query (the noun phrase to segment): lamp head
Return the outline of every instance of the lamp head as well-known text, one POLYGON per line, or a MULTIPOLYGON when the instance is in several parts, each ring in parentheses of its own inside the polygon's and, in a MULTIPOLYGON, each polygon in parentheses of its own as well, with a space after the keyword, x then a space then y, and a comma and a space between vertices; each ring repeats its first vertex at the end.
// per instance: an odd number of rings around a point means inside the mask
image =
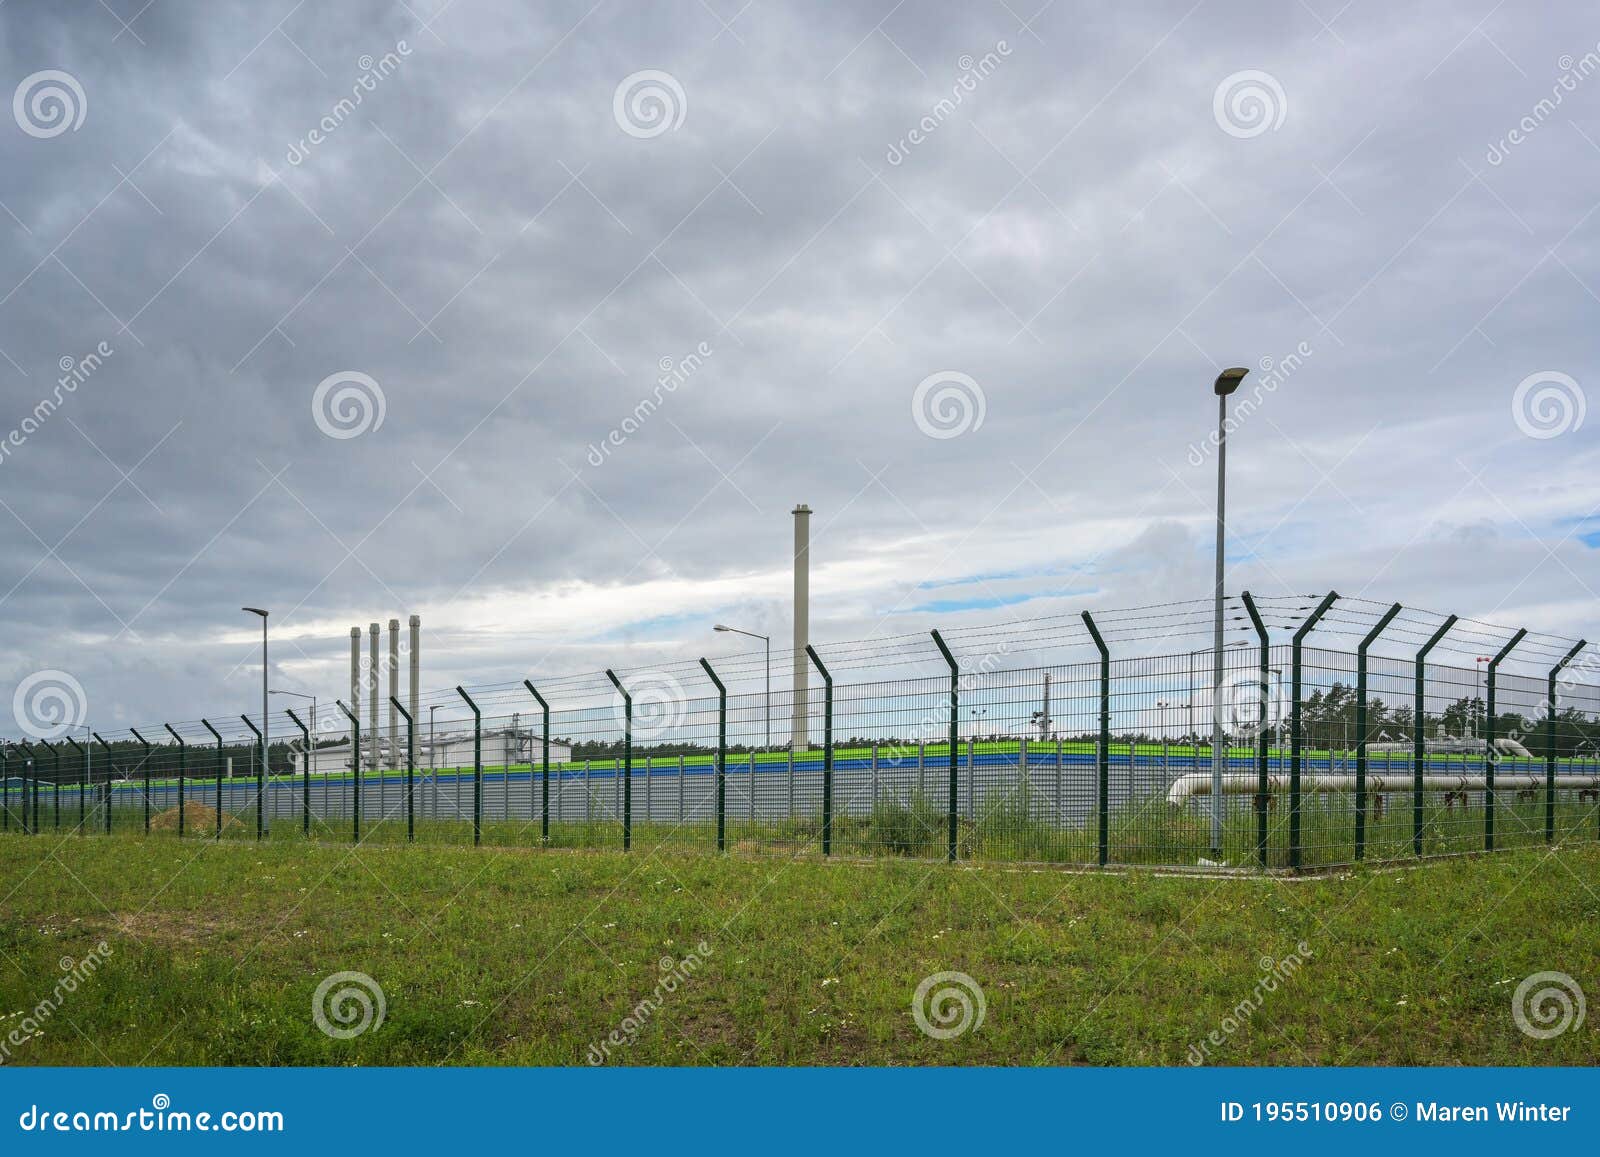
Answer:
POLYGON ((731 630, 731 628, 722 624, 716 624, 713 629, 717 632, 727 632, 731 630))
POLYGON ((268 617, 268 611, 260 608, 246 606, 241 608, 244 611, 258 615, 264 619, 268 617))
POLYGON ((1228 396, 1235 392, 1249 371, 1245 368, 1235 367, 1223 370, 1218 376, 1214 384, 1214 393, 1218 396, 1228 396))

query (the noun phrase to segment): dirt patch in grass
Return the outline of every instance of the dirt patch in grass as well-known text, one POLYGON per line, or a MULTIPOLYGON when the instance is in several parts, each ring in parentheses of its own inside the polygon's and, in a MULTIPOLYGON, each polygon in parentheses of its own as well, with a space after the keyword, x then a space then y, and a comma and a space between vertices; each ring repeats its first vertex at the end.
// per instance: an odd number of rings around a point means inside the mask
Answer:
POLYGON ((234 926, 208 913, 177 911, 141 911, 117 914, 114 922, 103 925, 103 930, 127 937, 141 944, 170 947, 175 946, 192 947, 213 941, 220 933, 234 930, 234 926))
MULTIPOLYGON (((182 807, 183 823, 186 832, 214 834, 217 829, 218 813, 216 809, 199 802, 186 802, 182 807)), ((150 826, 153 831, 177 831, 179 826, 179 808, 173 807, 152 816, 150 826)), ((223 815, 222 827, 229 830, 241 828, 242 824, 233 815, 223 815)))

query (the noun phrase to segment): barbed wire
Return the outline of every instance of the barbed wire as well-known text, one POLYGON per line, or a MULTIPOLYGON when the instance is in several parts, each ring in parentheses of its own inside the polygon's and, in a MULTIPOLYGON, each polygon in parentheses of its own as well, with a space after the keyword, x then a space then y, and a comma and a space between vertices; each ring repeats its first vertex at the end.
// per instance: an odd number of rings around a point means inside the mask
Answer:
MULTIPOLYGON (((1039 616, 1014 616, 997 622, 951 625, 940 630, 963 670, 982 669, 988 674, 1034 671, 1098 661, 1098 653, 1082 612, 1061 611, 1039 616)), ((1159 649, 1178 641, 1212 636, 1214 607, 1211 599, 1192 599, 1089 611, 1114 660, 1186 657, 1159 649)), ((826 667, 834 676, 914 671, 916 678, 946 676, 949 668, 929 632, 898 632, 863 636, 815 645, 826 667)), ((218 741, 205 726, 208 718, 228 747, 259 743, 246 718, 264 726, 275 742, 299 739, 314 723, 302 707, 260 715, 230 712, 171 722, 170 727, 192 748, 214 747, 218 741)), ((619 697, 606 671, 530 675, 533 684, 555 710, 575 721, 607 719, 619 697)), ((787 677, 795 656, 793 649, 760 647, 738 651, 708 660, 734 696, 756 695, 768 669, 781 677, 777 693, 787 712, 793 704, 787 677)), ((1392 604, 1357 596, 1336 599, 1307 640, 1308 648, 1332 653, 1328 641, 1364 638, 1388 613, 1392 604)), ((675 684, 685 702, 708 702, 715 694, 698 658, 675 658, 613 669, 626 689, 646 682, 675 684)), ((1373 646, 1374 657, 1409 659, 1449 619, 1445 613, 1405 606, 1387 625, 1373 646), (1410 647, 1411 654, 1391 655, 1396 647, 1410 647)), ((1433 655, 1492 658, 1516 636, 1516 628, 1461 616, 1437 644, 1433 655)), ((1318 593, 1253 596, 1272 646, 1283 647, 1325 597, 1318 593)), ((520 679, 466 686, 465 690, 489 717, 494 709, 507 709, 502 716, 536 716, 541 710, 520 679)), ((1579 640, 1530 630, 1505 661, 1508 668, 1554 667, 1579 640)), ((417 695, 418 732, 442 712, 448 727, 460 724, 472 712, 455 687, 420 690, 417 695)), ((1224 641, 1230 651, 1259 640, 1241 595, 1223 599, 1224 641)), ((135 730, 153 745, 174 746, 167 722, 97 730, 104 737, 137 742, 135 730)), ((345 734, 349 722, 337 701, 319 699, 315 731, 325 737, 345 734)), ((358 716, 364 737, 373 728, 366 670, 358 716)), ((390 707, 387 694, 378 699, 378 736, 387 736, 390 707)), ((820 696, 820 677, 807 658, 809 696, 820 696)), ((1210 653, 1210 645, 1187 651, 1187 658, 1210 653)), ((1592 670, 1578 670, 1577 681, 1592 682, 1592 670)), ((396 696, 409 709, 409 693, 396 696)))

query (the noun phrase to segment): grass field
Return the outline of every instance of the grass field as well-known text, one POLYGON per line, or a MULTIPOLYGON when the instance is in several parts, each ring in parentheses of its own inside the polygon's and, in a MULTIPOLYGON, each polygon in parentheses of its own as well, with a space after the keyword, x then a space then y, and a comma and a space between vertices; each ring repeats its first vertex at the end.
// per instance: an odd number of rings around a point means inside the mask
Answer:
POLYGON ((615 1030, 634 1043, 612 1047, 609 1064, 1183 1064, 1211 1032, 1209 1064, 1593 1064, 1600 1061, 1597 1018, 1550 1041, 1524 1036, 1512 1017, 1512 990, 1532 972, 1561 971, 1600 993, 1600 848, 1587 844, 1304 880, 1178 878, 883 861, 823 863, 647 851, 621 854, 195 841, 0 837, 0 1018, 10 1064, 581 1064, 615 1030), (384 989, 388 1009, 382 1026, 349 1040, 331 1039, 312 1023, 313 992, 327 975, 366 972, 384 989), (988 1002, 982 1025, 952 1041, 925 1037, 910 1013, 919 980, 943 970, 970 974, 988 1002), (63 996, 56 983, 103 940, 111 951, 96 972, 63 996), (693 951, 701 961, 663 996, 661 960, 680 961, 693 951), (56 990, 59 1006, 17 1044, 15 1028, 56 990), (1231 1033, 1224 1022, 1255 995, 1260 1004, 1231 1033), (1274 961, 1300 960, 1263 994, 1274 961))

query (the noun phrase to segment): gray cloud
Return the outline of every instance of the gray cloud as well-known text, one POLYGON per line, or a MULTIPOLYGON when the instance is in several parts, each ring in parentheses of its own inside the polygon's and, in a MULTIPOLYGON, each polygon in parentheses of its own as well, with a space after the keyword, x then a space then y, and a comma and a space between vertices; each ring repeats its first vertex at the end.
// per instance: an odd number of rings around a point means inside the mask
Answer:
POLYGON ((1209 382, 1217 367, 1309 353, 1239 426, 1232 457, 1235 590, 1347 590, 1578 634, 1593 599, 1594 428, 1534 440, 1513 423, 1512 392, 1529 374, 1558 370, 1593 389, 1600 76, 1581 77, 1551 113, 1534 112, 1600 39, 1600 27, 1578 3, 1471 14, 1453 7, 1160 5, 1088 16, 1064 6, 924 5, 369 3, 328 6, 158 3, 83 3, 0 8, 7 85, 46 68, 71 72, 88 98, 82 127, 48 139, 0 131, 0 431, 18 427, 55 388, 61 359, 114 350, 0 465, 6 678, 62 667, 85 682, 95 717, 134 722, 248 699, 255 659, 243 601, 274 607, 281 681, 331 697, 341 688, 345 625, 417 610, 429 625, 429 684, 699 653, 724 616, 784 635, 789 506, 803 499, 817 510, 815 635, 825 638, 1204 593, 1211 495, 1209 382), (948 440, 925 437, 910 410, 916 384, 945 369, 970 374, 985 395, 982 427, 948 440), (370 374, 385 398, 382 427, 348 440, 324 436, 310 407, 316 384, 340 370, 370 374), (640 140, 612 118, 616 85, 645 68, 671 73, 688 100, 681 128, 640 140), (1247 139, 1224 132, 1212 114, 1218 84, 1244 69, 1270 73, 1285 94, 1282 125, 1247 139), (713 352, 674 390, 657 388, 661 359, 680 361, 704 343, 713 352), (589 450, 631 420, 638 426, 595 467, 589 450), (1539 122, 1492 164, 1489 150, 1530 115, 1539 122), (296 164, 288 155, 327 116, 335 125, 296 164), (359 79, 389 52, 397 63, 368 89, 359 79), (924 141, 889 155, 927 117, 924 141))

